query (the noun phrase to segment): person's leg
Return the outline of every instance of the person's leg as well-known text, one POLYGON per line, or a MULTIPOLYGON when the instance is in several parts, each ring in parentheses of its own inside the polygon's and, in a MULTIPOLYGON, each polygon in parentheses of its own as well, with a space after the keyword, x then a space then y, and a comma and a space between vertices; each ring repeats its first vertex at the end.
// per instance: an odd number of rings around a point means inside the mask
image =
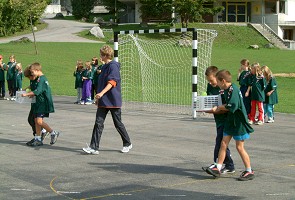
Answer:
POLYGON ((250 160, 249 156, 244 147, 244 140, 237 140, 236 143, 236 148, 243 162, 246 169, 249 168, 251 168, 250 160))
POLYGON ((4 99, 5 95, 5 80, 1 81, 0 80, 1 88, 1 94, 4 99))
POLYGON ((250 119, 249 120, 253 122, 255 121, 256 107, 256 100, 252 100, 251 102, 251 106, 250 119))
POLYGON ((112 116, 113 122, 116 128, 120 135, 123 142, 123 146, 130 146, 131 144, 129 136, 125 127, 122 121, 121 116, 121 109, 119 108, 114 108, 110 109, 112 116))
POLYGON ((215 140, 214 155, 214 163, 217 163, 218 156, 222 140, 223 136, 223 126, 219 126, 221 127, 217 127, 217 134, 215 140))
POLYGON ((99 149, 99 145, 101 137, 104 127, 104 122, 106 117, 109 110, 105 108, 97 108, 96 117, 91 140, 90 145, 89 147, 95 150, 97 150, 99 149))
POLYGON ((260 121, 264 122, 264 111, 263 102, 259 101, 257 101, 258 109, 259 113, 258 117, 258 121, 260 121))
POLYGON ((28 122, 32 129, 33 133, 34 137, 36 133, 35 119, 32 109, 31 109, 28 116, 28 122))

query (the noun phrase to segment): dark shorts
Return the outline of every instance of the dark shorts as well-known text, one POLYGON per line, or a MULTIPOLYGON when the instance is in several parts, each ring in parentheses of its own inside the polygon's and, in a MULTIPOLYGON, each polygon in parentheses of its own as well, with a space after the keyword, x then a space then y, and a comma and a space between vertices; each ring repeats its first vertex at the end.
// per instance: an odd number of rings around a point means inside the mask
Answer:
POLYGON ((36 113, 38 114, 34 114, 34 118, 40 118, 49 117, 49 113, 36 113))

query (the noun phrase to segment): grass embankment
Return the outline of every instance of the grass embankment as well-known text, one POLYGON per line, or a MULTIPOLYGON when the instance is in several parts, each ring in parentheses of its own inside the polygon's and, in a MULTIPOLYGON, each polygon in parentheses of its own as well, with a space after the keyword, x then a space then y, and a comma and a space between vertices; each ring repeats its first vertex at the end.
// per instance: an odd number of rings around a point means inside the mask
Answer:
MULTIPOLYGON (((218 36, 214 42, 212 54, 212 65, 216 65, 221 69, 226 69, 230 70, 235 80, 241 59, 245 58, 249 59, 251 63, 258 62, 262 65, 268 65, 274 73, 294 73, 295 52, 286 50, 260 48, 260 50, 247 49, 248 45, 257 44, 262 47, 268 42, 252 29, 246 26, 219 25, 207 24, 190 24, 190 27, 205 28, 214 29, 218 31, 218 36)), ((9 43, 0 45, 0 52, 4 56, 4 60, 8 62, 8 57, 12 54, 16 55, 17 61, 21 62, 24 67, 35 61, 40 62, 44 67, 44 72, 49 79, 52 89, 54 95, 75 95, 73 72, 75 68, 76 61, 80 59, 84 61, 90 60, 94 56, 98 56, 99 48, 104 44, 74 43, 37 43, 39 54, 35 55, 34 45, 32 43, 20 44, 13 44, 9 43)), ((275 107, 276 112, 295 113, 295 101, 295 94, 292 90, 295 78, 277 77, 279 97, 279 104, 275 107)), ((143 29, 137 25, 132 25, 122 26, 113 27, 114 30, 143 29)), ((171 28, 165 24, 163 25, 153 25, 148 28, 171 28)), ((94 40, 94 37, 88 35, 88 30, 79 34, 94 40)), ((106 33, 105 43, 112 38, 112 33, 106 33)), ((28 85, 28 80, 25 79, 23 84, 28 85)))

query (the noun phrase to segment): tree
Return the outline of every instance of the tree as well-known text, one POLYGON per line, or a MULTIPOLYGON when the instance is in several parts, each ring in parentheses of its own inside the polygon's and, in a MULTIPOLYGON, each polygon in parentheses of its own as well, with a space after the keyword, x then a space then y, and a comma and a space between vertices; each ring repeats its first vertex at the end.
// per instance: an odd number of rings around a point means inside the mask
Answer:
POLYGON ((49 2, 48 0, 28 0, 24 1, 20 0, 0 0, 0 36, 4 36, 14 34, 15 32, 22 31, 28 28, 31 24, 31 18, 33 23, 34 25, 41 17, 44 12, 45 9, 49 2))
POLYGON ((95 3, 96 5, 96 0, 71 0, 72 6, 72 13, 76 19, 80 19, 84 18, 89 19, 92 10, 93 10, 95 3))
POLYGON ((179 14, 181 18, 182 27, 188 27, 189 20, 190 21, 202 22, 203 20, 203 15, 208 14, 214 15, 215 14, 223 10, 222 6, 213 7, 209 7, 205 6, 208 4, 212 4, 213 6, 214 0, 174 0, 172 5, 175 7, 175 12, 179 14))
POLYGON ((140 9, 142 14, 141 16, 143 21, 148 21, 149 17, 150 18, 170 19, 172 21, 171 17, 172 11, 172 7, 174 7, 175 11, 181 18, 182 27, 188 27, 189 22, 203 22, 203 15, 208 14, 213 15, 221 11, 222 11, 223 7, 219 6, 214 7, 213 4, 216 0, 139 0, 142 5, 140 9), (206 6, 211 5, 213 6, 206 6))

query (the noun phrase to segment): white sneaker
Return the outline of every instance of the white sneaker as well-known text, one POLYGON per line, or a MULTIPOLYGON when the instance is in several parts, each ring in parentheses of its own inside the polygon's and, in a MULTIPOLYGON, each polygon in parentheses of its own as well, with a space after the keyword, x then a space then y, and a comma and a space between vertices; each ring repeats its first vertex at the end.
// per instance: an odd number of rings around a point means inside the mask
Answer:
POLYGON ((123 153, 128 153, 130 149, 131 151, 132 147, 132 144, 128 145, 130 146, 123 146, 123 149, 120 151, 123 153))
POLYGON ((99 153, 99 151, 91 148, 87 145, 87 147, 86 148, 82 148, 83 151, 88 154, 98 155, 99 153))
POLYGON ((263 125, 263 122, 259 120, 259 121, 254 124, 258 125, 263 125))
POLYGON ((270 116, 267 122, 268 123, 274 123, 274 119, 271 117, 270 116))
POLYGON ((254 123, 252 122, 254 121, 250 120, 247 122, 251 125, 254 123))

